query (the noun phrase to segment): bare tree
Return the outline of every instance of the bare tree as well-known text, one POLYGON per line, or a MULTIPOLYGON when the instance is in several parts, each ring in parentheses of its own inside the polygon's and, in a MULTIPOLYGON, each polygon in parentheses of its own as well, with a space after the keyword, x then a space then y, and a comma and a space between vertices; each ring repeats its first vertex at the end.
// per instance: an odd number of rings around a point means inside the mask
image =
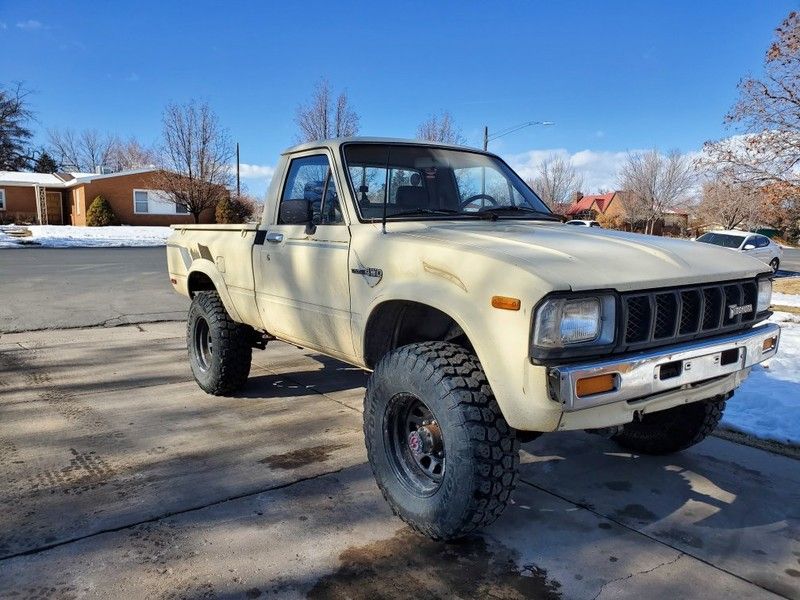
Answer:
POLYGON ((569 207, 574 196, 583 186, 583 177, 577 173, 570 160, 556 154, 550 154, 537 165, 536 175, 528 183, 541 199, 555 212, 563 215, 569 207))
POLYGON ((664 213, 686 198, 695 182, 695 172, 693 163, 687 156, 673 150, 664 156, 656 150, 629 154, 621 170, 620 177, 622 187, 630 194, 625 208, 632 225, 638 222, 644 223, 645 233, 652 233, 656 221, 663 217, 664 213))
POLYGON ((158 163, 160 169, 154 176, 154 185, 165 192, 171 201, 193 215, 195 223, 199 222, 200 215, 203 211, 214 208, 219 200, 229 195, 228 188, 232 180, 231 165, 233 157, 233 147, 227 131, 219 123, 217 116, 208 105, 191 102, 183 105, 171 104, 166 107, 162 116, 163 140, 158 163))
POLYGON ((775 31, 775 39, 766 53, 763 76, 759 78, 746 77, 739 84, 740 97, 726 116, 726 123, 740 127, 745 133, 725 140, 705 143, 706 164, 720 167, 733 174, 737 181, 760 185, 779 184, 800 189, 800 14, 792 11, 775 31))
POLYGON ((33 134, 28 125, 33 116, 32 112, 28 108, 26 99, 29 93, 23 88, 21 83, 8 89, 0 88, 0 170, 9 170, 14 171, 21 170, 27 167, 30 161, 28 145, 33 134))
POLYGON ((298 141, 303 142, 357 135, 359 128, 359 116, 351 106, 346 92, 342 91, 334 101, 329 82, 323 78, 317 85, 309 104, 299 106, 296 113, 296 122, 299 128, 298 141))
POLYGON ((750 228, 757 225, 764 207, 764 203, 757 188, 735 182, 729 179, 720 178, 704 184, 702 199, 697 209, 698 215, 707 223, 712 223, 720 225, 726 229, 732 229, 744 223, 750 228))
POLYGON ((61 169, 86 172, 94 172, 99 167, 105 167, 109 166, 112 150, 118 142, 115 136, 108 134, 103 134, 94 129, 87 129, 79 132, 69 129, 52 129, 47 132, 50 152, 55 158, 61 169))
POLYGON ((456 126, 451 114, 444 110, 440 115, 433 114, 420 124, 417 130, 417 138, 423 140, 450 144, 461 145, 465 143, 465 139, 462 134, 460 129, 456 126))
POLYGON ((109 167, 116 171, 145 168, 153 166, 157 161, 157 159, 155 151, 143 145, 134 137, 130 137, 127 141, 116 140, 112 146, 109 153, 108 161, 109 167))

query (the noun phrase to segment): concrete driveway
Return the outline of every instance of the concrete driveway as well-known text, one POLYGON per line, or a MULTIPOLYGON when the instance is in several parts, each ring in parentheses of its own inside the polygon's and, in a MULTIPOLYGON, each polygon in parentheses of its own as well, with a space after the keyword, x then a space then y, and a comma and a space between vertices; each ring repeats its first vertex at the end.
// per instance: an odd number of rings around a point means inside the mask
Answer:
POLYGON ((237 398, 215 398, 203 394, 189 378, 182 324, 164 323, 111 328, 7 334, 0 337, 0 502, 0 597, 7 598, 380 598, 654 598, 661 597, 754 598, 782 596, 800 599, 800 462, 713 438, 682 454, 669 457, 634 456, 599 437, 580 433, 551 434, 522 447, 522 479, 505 514, 495 525, 458 543, 435 543, 413 534, 390 514, 365 463, 360 412, 365 374, 337 362, 278 342, 255 354, 250 384, 237 398))

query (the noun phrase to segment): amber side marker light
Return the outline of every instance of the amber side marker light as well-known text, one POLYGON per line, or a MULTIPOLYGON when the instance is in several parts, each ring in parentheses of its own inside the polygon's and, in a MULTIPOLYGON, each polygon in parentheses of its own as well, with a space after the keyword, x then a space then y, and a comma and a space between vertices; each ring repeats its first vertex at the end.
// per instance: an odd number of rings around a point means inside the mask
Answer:
POLYGON ((521 304, 520 299, 511 297, 501 296, 492 296, 491 303, 492 307, 505 310, 509 310, 516 311, 520 310, 521 304))
POLYGON ((615 374, 606 374, 577 380, 575 389, 577 397, 583 397, 613 391, 616 387, 616 380, 617 378, 615 374))
POLYGON ((776 346, 777 341, 777 337, 771 337, 764 340, 762 344, 762 351, 767 352, 773 350, 776 346))

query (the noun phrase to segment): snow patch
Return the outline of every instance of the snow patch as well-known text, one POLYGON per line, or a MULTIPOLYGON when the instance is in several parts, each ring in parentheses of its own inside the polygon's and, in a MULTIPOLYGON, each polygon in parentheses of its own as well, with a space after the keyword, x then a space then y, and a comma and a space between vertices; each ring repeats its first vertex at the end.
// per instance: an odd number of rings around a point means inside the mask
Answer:
MULTIPOLYGON (((729 401, 722 422, 724 426, 764 439, 800 445, 800 316, 782 312, 777 312, 769 319, 782 327, 780 345, 777 355, 770 360, 754 367, 750 375, 729 401)), ((777 304, 787 304, 787 302, 777 300, 774 294, 773 302, 777 304)), ((799 296, 779 294, 787 296, 797 302, 799 296)))
POLYGON ((9 226, 0 227, 0 248, 22 248, 33 245, 40 247, 58 248, 81 247, 141 247, 164 246, 172 231, 169 227, 151 226, 124 226, 90 227, 62 226, 52 225, 35 225, 26 227, 31 231, 32 236, 19 238, 8 235, 8 231, 16 228, 9 226))

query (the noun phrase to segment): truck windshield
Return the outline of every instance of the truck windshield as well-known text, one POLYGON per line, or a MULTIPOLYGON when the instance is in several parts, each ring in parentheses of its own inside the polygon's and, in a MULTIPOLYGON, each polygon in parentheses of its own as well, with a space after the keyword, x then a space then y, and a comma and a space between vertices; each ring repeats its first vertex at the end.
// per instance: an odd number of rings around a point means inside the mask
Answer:
POLYGON ((486 216, 497 218, 558 220, 543 203, 506 164, 496 158, 479 153, 420 145, 378 144, 347 144, 343 150, 349 181, 362 220, 379 220, 383 218, 385 201, 387 219, 416 219, 471 218, 486 216))

